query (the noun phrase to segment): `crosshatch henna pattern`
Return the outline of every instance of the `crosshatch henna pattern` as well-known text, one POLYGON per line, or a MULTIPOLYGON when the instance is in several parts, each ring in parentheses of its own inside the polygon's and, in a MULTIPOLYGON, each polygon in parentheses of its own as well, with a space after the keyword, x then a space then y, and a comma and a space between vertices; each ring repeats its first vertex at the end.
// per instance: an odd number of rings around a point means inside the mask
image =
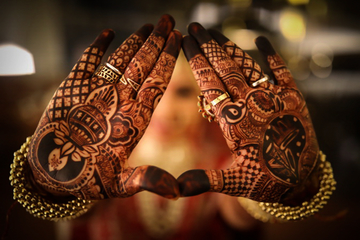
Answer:
POLYGON ((156 167, 149 166, 129 167, 127 160, 132 151, 144 133, 150 121, 152 113, 164 92, 170 79, 181 44, 181 33, 172 30, 174 23, 173 19, 168 15, 164 15, 160 20, 158 25, 153 29, 152 25, 145 25, 130 37, 113 53, 109 57, 107 62, 111 64, 141 86, 138 93, 128 84, 114 83, 93 74, 100 63, 105 51, 113 38, 113 33, 110 29, 103 31, 91 46, 87 48, 66 79, 62 82, 52 98, 41 119, 32 139, 29 154, 29 162, 32 169, 35 182, 47 192, 57 196, 65 196, 70 195, 87 199, 102 199, 112 197, 125 197, 130 196, 141 190, 149 190, 168 198, 175 198, 179 196, 178 183, 172 175, 156 167))
POLYGON ((199 170, 188 171, 178 178, 183 196, 197 194, 204 191, 214 191, 236 196, 241 196, 260 201, 271 202, 278 202, 285 193, 297 188, 305 182, 316 165, 319 152, 318 144, 308 110, 304 98, 296 86, 293 79, 281 58, 277 55, 265 38, 258 38, 257 45, 266 58, 273 73, 277 84, 264 83, 257 87, 251 87, 251 83, 263 77, 264 74, 259 65, 247 54, 221 34, 213 31, 208 32, 197 23, 189 25, 190 36, 186 36, 183 41, 183 47, 201 91, 209 103, 227 91, 231 96, 212 107, 224 137, 233 155, 233 163, 228 170, 205 170, 205 175, 199 170))

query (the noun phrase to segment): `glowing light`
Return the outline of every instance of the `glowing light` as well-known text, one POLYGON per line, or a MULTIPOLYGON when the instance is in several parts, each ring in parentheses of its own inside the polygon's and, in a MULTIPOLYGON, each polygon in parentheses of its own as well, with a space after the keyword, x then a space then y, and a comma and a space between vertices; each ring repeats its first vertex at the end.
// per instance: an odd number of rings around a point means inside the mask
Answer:
POLYGON ((328 12, 328 8, 327 3, 323 0, 319 0, 315 1, 311 1, 307 6, 308 11, 311 15, 316 16, 326 16, 327 12, 328 12))
POLYGON ((250 6, 251 6, 252 0, 229 0, 229 3, 233 6, 235 7, 246 8, 250 6))
POLYGON ((324 43, 319 43, 315 45, 314 45, 311 51, 312 56, 313 55, 320 54, 326 55, 329 59, 331 61, 333 60, 334 54, 332 48, 328 45, 324 43))
POLYGON ((224 35, 230 39, 240 47, 244 50, 251 50, 256 49, 256 46, 254 42, 254 39, 260 35, 258 34, 254 31, 246 29, 238 29, 228 28, 223 30, 224 34, 224 35))
POLYGON ((194 22, 198 22, 202 24, 205 28, 210 27, 218 23, 219 19, 219 8, 216 4, 203 2, 204 3, 199 3, 194 9, 192 13, 191 21, 194 22))
POLYGON ((309 2, 309 0, 287 0, 290 4, 295 5, 308 4, 309 2))
POLYGON ((312 56, 312 61, 319 66, 325 68, 331 66, 332 62, 330 58, 326 55, 324 54, 318 53, 312 56))
POLYGON ((298 12, 293 10, 286 10, 281 13, 279 23, 281 32, 284 36, 286 38, 290 41, 297 42, 303 40, 305 36, 306 32, 306 26, 304 18, 301 13, 298 12))
POLYGON ((289 59, 288 63, 288 67, 292 73, 292 74, 296 80, 303 80, 307 79, 310 75, 309 62, 305 57, 296 55, 289 59))
POLYGON ((311 53, 312 53, 310 65, 310 68, 314 75, 320 78, 325 78, 329 76, 331 74, 332 70, 332 63, 334 54, 332 50, 328 45, 321 43, 315 45, 312 49, 311 53))
POLYGON ((0 76, 8 76, 27 75, 35 73, 35 69, 33 57, 31 53, 25 49, 21 47, 14 44, 4 44, 0 46, 0 76))
MULTIPOLYGON (((331 65, 327 67, 323 67, 318 65, 319 64, 314 61, 314 58, 312 58, 309 65, 310 68, 312 73, 316 76, 320 78, 325 78, 329 77, 332 71, 332 65, 331 65)), ((318 58, 317 60, 319 60, 318 58)))

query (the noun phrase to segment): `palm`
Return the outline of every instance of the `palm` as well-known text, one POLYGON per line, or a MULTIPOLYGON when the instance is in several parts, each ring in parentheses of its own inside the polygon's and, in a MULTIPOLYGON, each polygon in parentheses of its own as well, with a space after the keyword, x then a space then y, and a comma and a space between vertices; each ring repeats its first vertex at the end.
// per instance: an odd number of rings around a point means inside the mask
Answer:
POLYGON ((172 31, 174 21, 168 16, 164 16, 151 34, 152 26, 146 25, 132 35, 113 53, 109 57, 107 62, 123 73, 128 82, 112 82, 105 76, 94 72, 112 38, 112 32, 108 30, 104 31, 84 53, 69 75, 61 84, 55 93, 44 113, 36 130, 31 143, 29 160, 32 167, 36 182, 45 189, 54 194, 70 194, 81 198, 98 199, 130 196, 141 190, 147 190, 155 192, 165 197, 176 198, 178 193, 176 180, 168 173, 158 168, 150 166, 130 167, 127 160, 133 149, 141 138, 151 119, 152 113, 164 92, 169 81, 179 49, 181 36, 179 32, 172 31), (152 174, 157 176, 156 182, 151 178, 152 174))
MULTIPOLYGON (((183 46, 200 88, 208 104, 226 92, 230 96, 213 105, 211 110, 233 155, 233 163, 228 170, 208 170, 201 172, 194 170, 185 173, 178 179, 180 183, 186 185, 183 189, 183 195, 191 195, 206 191, 214 191, 236 196, 241 196, 260 201, 279 201, 283 194, 289 190, 303 183, 314 168, 319 150, 316 138, 304 98, 299 91, 280 57, 271 49, 261 49, 265 56, 276 79, 277 85, 266 82, 257 87, 253 87, 252 83, 265 76, 260 66, 246 53, 218 32, 212 31, 207 31, 197 24, 191 24, 188 32, 195 38, 185 37, 183 46), (190 186, 194 183, 194 174, 199 174, 196 181, 203 182, 197 187, 190 186)), ((263 38, 258 38, 258 46, 263 44, 270 48, 263 38)))

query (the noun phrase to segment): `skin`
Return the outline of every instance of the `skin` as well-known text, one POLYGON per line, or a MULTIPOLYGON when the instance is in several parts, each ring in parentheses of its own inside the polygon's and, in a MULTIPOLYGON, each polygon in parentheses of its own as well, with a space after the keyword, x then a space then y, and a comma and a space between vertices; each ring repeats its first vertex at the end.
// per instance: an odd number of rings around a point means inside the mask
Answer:
POLYGON ((256 87, 252 87, 251 83, 265 76, 261 67, 246 53, 219 32, 205 30, 199 23, 191 23, 188 28, 189 36, 185 36, 183 40, 183 48, 201 91, 208 103, 227 92, 230 96, 211 107, 233 157, 233 164, 227 170, 191 170, 182 174, 178 179, 182 196, 190 196, 209 191, 218 192, 233 196, 239 196, 266 202, 281 202, 290 205, 296 205, 309 198, 316 192, 318 185, 318 177, 317 173, 319 149, 315 133, 305 101, 283 61, 266 38, 260 37, 255 40, 256 44, 272 71, 275 83, 265 82, 256 87))
POLYGON ((143 166, 131 167, 128 163, 128 158, 144 133, 150 121, 152 114, 165 91, 170 80, 181 45, 182 38, 181 33, 173 29, 175 23, 173 18, 168 15, 163 15, 155 27, 149 24, 145 25, 123 42, 115 52, 110 55, 107 61, 121 72, 124 76, 136 82, 140 87, 136 92, 131 85, 120 82, 112 83, 94 74, 106 50, 114 36, 113 30, 104 30, 85 51, 73 68, 69 75, 59 86, 40 120, 31 142, 28 158, 32 171, 33 182, 45 194, 57 197, 75 196, 86 199, 100 199, 116 197, 127 197, 145 189, 167 198, 175 199, 179 196, 178 183, 172 175, 161 169, 153 166, 143 166))

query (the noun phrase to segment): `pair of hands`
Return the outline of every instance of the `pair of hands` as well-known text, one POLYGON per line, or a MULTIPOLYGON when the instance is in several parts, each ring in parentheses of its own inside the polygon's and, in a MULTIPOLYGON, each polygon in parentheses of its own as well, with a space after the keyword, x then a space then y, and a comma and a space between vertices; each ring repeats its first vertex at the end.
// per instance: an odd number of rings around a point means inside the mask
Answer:
POLYGON ((131 79, 133 84, 112 83, 94 73, 114 36, 112 30, 104 30, 84 52, 68 76, 60 85, 46 109, 32 138, 28 158, 32 171, 34 183, 45 193, 60 197, 74 196, 87 199, 99 199, 131 196, 140 191, 147 190, 168 198, 176 199, 180 196, 190 196, 209 191, 221 192, 229 195, 246 197, 254 200, 271 202, 286 201, 304 193, 304 188, 310 180, 316 166, 319 151, 317 141, 304 99, 284 63, 264 37, 257 38, 256 43, 260 51, 265 57, 275 78, 276 84, 265 82, 256 87, 252 87, 252 83, 264 77, 261 67, 246 53, 219 32, 206 30, 198 23, 189 24, 188 30, 190 35, 183 37, 179 31, 173 29, 175 22, 171 16, 165 14, 154 28, 151 24, 145 25, 129 37, 108 58, 107 62, 113 66, 124 75, 125 79, 131 79), (165 91, 171 77, 181 45, 185 53, 204 98, 209 103, 224 93, 228 93, 229 97, 222 100, 211 108, 227 142, 234 161, 228 170, 189 170, 176 179, 169 173, 155 166, 144 166, 132 167, 128 165, 128 158, 143 135, 150 121, 152 114, 165 91))

